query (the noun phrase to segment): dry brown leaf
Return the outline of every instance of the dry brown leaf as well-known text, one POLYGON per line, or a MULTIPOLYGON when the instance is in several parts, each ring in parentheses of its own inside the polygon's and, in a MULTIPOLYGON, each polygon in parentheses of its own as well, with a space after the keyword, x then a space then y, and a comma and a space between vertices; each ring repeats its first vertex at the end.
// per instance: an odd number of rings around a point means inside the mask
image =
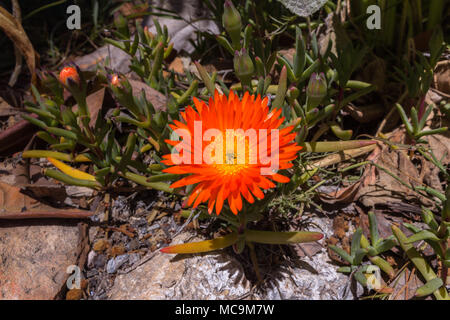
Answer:
POLYGON ((170 70, 172 70, 177 73, 182 75, 186 74, 184 72, 184 68, 183 61, 181 57, 176 57, 170 64, 168 68, 170 70))
POLYGON ((134 96, 139 96, 141 95, 141 91, 144 90, 145 95, 148 101, 150 101, 155 109, 156 110, 165 110, 167 101, 166 97, 161 93, 142 82, 137 80, 129 79, 129 82, 132 87, 134 96))
POLYGON ((361 182, 362 181, 359 181, 349 186, 339 189, 335 192, 327 193, 319 193, 320 198, 323 202, 331 204, 342 203, 342 204, 346 204, 354 202, 356 199, 361 182))
MULTIPOLYGON (((361 187, 359 191, 359 199, 365 206, 374 208, 376 205, 388 206, 395 211, 410 212, 420 212, 420 205, 433 206, 433 202, 403 185, 387 173, 372 166, 367 168, 364 174, 364 179, 361 187)), ((385 145, 380 145, 379 149, 375 150, 369 159, 383 168, 387 169, 408 184, 415 186, 422 186, 426 185, 441 191, 440 183, 438 176, 438 169, 433 165, 422 157, 417 155, 411 156, 407 150, 397 149, 393 149, 385 145), (418 166, 415 160, 420 161, 422 165, 418 166)), ((431 150, 433 151, 438 159, 442 159, 442 163, 446 165, 450 163, 450 133, 425 137, 429 142, 431 150)), ((390 133, 390 141, 394 143, 404 144, 407 138, 403 126, 390 133)))
MULTIPOLYGON (((405 204, 422 204, 428 206, 434 205, 430 200, 418 194, 402 184, 386 172, 377 168, 373 167, 366 170, 364 181, 359 191, 359 200, 367 207, 374 207, 378 205, 386 205, 391 206, 400 204, 404 205, 406 211, 410 210, 409 205, 407 209, 405 204)), ((404 150, 393 150, 386 146, 382 146, 378 158, 373 161, 383 168, 389 171, 398 177, 407 184, 416 186, 423 185, 423 181, 420 178, 420 174, 416 166, 408 155, 404 150)))
POLYGON ((434 72, 434 87, 441 92, 446 93, 444 94, 450 95, 450 60, 446 60, 438 63, 436 68, 434 72))
POLYGON ((57 209, 42 203, 35 199, 22 193, 20 187, 12 186, 0 181, 0 219, 16 219, 39 218, 86 218, 93 214, 92 212, 72 209, 57 209))
POLYGON ((7 117, 16 115, 20 112, 19 111, 18 109, 13 107, 1 98, 0 99, 0 117, 7 117))
MULTIPOLYGON (((23 120, 5 130, 0 132, 0 155, 8 155, 14 152, 22 150, 25 145, 29 142, 34 133, 39 128, 25 120, 23 120)), ((30 115, 33 117, 38 117, 35 115, 30 115)))
MULTIPOLYGON (((98 116, 102 108, 105 94, 105 88, 103 88, 91 94, 86 98, 86 102, 88 107, 88 109, 90 116, 90 124, 89 122, 90 127, 94 127, 98 116)), ((73 107, 73 111, 76 111, 78 109, 78 105, 74 105, 73 107)))

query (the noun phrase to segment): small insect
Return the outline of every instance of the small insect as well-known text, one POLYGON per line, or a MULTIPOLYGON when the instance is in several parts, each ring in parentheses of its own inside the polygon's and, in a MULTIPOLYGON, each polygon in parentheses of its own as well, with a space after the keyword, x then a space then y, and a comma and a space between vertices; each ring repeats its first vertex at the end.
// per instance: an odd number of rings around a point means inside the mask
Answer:
POLYGON ((266 97, 268 98, 268 107, 270 108, 272 104, 272 102, 275 98, 276 96, 272 94, 268 94, 266 97))

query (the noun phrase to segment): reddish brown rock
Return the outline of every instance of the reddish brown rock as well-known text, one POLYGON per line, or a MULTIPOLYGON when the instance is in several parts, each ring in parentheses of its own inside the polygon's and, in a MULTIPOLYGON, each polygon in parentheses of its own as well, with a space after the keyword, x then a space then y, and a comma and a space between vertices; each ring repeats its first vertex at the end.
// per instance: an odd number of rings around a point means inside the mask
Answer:
POLYGON ((78 240, 78 229, 75 224, 67 225, 58 225, 61 221, 52 221, 46 220, 45 224, 41 221, 34 222, 28 221, 25 226, 22 221, 0 223, 0 299, 24 299, 28 300, 39 299, 53 299, 64 284, 67 276, 66 272, 67 267, 76 263, 76 252, 78 240))

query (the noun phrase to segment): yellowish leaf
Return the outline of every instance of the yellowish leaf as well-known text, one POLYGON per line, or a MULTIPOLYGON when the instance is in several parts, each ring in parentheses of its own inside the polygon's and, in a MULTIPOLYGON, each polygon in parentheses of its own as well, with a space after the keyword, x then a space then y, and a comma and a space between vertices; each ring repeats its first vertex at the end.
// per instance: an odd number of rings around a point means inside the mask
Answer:
POLYGON ((46 159, 53 164, 53 165, 64 173, 71 177, 83 180, 93 181, 97 181, 96 180, 94 176, 79 170, 71 167, 60 161, 50 157, 46 159))

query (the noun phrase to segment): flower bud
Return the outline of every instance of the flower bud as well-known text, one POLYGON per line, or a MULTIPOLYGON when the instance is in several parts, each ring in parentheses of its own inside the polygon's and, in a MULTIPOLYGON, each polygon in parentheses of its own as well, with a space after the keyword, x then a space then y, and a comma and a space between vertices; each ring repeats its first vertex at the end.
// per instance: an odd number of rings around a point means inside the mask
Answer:
POLYGON ((112 75, 110 79, 110 83, 112 86, 116 86, 116 87, 120 86, 120 81, 118 75, 114 74, 115 75, 112 75))
POLYGON ((316 74, 318 73, 313 73, 310 78, 310 80, 306 91, 307 95, 307 109, 308 111, 316 107, 320 104, 327 93, 327 86, 326 79, 324 73, 316 74))
POLYGON ((300 91, 294 86, 292 86, 287 92, 287 96, 288 100, 291 105, 294 103, 294 99, 295 100, 299 97, 300 91))
POLYGON ((70 80, 78 85, 79 85, 80 81, 80 78, 77 69, 74 67, 65 67, 60 71, 59 78, 60 82, 67 86, 71 85, 70 84, 69 80, 70 80))
POLYGON ((151 32, 149 30, 148 26, 145 26, 144 29, 144 34, 147 38, 148 41, 150 41, 154 39, 155 37, 155 35, 151 32))
POLYGON ((233 4, 231 0, 226 0, 224 4, 224 13, 222 17, 223 26, 232 39, 233 47, 235 49, 240 49, 240 35, 242 26, 241 17, 238 11, 233 4))
POLYGON ((236 51, 235 54, 234 61, 233 59, 234 64, 234 68, 236 75, 241 81, 243 85, 250 85, 250 82, 252 77, 254 73, 254 65, 251 58, 250 57, 244 48, 242 48, 241 51, 236 51))

